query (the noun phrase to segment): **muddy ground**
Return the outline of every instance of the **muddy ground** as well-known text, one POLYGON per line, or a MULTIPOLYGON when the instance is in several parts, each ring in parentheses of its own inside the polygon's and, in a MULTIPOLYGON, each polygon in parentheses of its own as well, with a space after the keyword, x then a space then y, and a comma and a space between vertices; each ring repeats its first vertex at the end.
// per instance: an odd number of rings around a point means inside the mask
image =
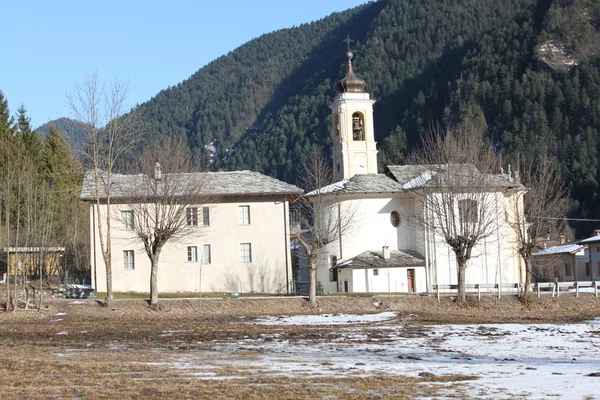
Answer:
MULTIPOLYGON (((94 300, 57 300, 46 303, 41 310, 18 311, 14 313, 0 312, 0 398, 136 398, 143 397, 166 398, 277 398, 281 399, 310 398, 377 398, 383 395, 398 398, 443 396, 461 398, 460 382, 473 377, 461 376, 443 376, 416 378, 386 375, 385 370, 370 377, 346 375, 338 377, 293 379, 250 371, 230 365, 220 366, 216 372, 218 379, 206 379, 188 368, 174 369, 163 361, 175 354, 192 354, 196 357, 210 357, 213 363, 220 355, 211 353, 215 343, 220 344, 277 339, 291 343, 307 341, 332 342, 340 339, 340 329, 332 326, 287 327, 258 325, 251 322, 258 316, 267 316, 330 313, 335 314, 355 314, 397 311, 396 323, 405 327, 407 333, 418 334, 419 326, 431 324, 485 323, 569 323, 600 317, 600 299, 586 293, 579 298, 568 293, 557 298, 547 296, 525 303, 513 296, 506 296, 499 300, 493 297, 484 297, 480 303, 475 299, 464 305, 457 305, 449 298, 442 298, 439 303, 434 297, 399 297, 390 299, 386 297, 361 298, 321 297, 315 309, 303 298, 205 300, 162 300, 158 310, 150 310, 147 303, 141 300, 119 300, 105 306, 94 300)), ((221 356, 242 359, 257 356, 242 350, 221 356)))

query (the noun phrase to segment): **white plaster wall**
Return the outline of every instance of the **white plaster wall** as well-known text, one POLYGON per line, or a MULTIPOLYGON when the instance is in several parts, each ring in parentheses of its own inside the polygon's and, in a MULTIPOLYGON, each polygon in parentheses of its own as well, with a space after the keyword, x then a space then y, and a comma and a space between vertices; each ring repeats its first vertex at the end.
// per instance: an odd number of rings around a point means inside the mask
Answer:
POLYGON ((389 291, 394 292, 407 292, 408 288, 407 269, 415 269, 415 289, 417 293, 426 291, 425 271, 425 267, 417 267, 413 268, 387 268, 378 270, 378 275, 374 275, 374 269, 351 269, 352 283, 350 290, 354 292, 358 292, 371 293, 376 292, 380 293, 389 291))
MULTIPOLYGON (((326 293, 338 290, 337 283, 329 281, 329 256, 334 255, 341 259, 348 259, 368 250, 381 251, 382 246, 387 245, 392 249, 417 251, 426 258, 430 266, 428 277, 423 269, 423 279, 431 285, 438 283, 443 285, 457 283, 456 259, 453 253, 440 235, 435 235, 431 227, 427 235, 425 227, 429 224, 423 224, 423 205, 410 195, 400 193, 391 195, 370 195, 337 197, 342 206, 354 211, 355 215, 352 232, 343 237, 341 250, 337 241, 325 247, 321 255, 317 277, 322 284, 326 293), (395 229, 390 222, 390 213, 395 210, 401 215, 401 224, 395 229)), ((509 213, 505 212, 510 203, 516 201, 515 194, 498 192, 490 197, 491 206, 487 215, 493 222, 489 230, 489 235, 481 240, 472 252, 472 257, 468 264, 466 280, 468 284, 485 283, 515 283, 523 281, 524 273, 521 259, 518 253, 517 235, 511 224, 509 213)), ((339 291, 344 289, 341 283, 339 291)), ((427 283, 423 283, 425 291, 427 283)), ((354 283, 353 287, 360 287, 354 283)))
MULTIPOLYGON (((199 208, 199 226, 195 228, 197 232, 178 242, 169 242, 164 247, 159 259, 158 287, 159 292, 212 292, 229 291, 273 293, 286 290, 286 283, 292 279, 289 239, 289 216, 288 202, 282 197, 262 196, 243 198, 227 198, 217 204, 210 204, 210 227, 201 226, 201 209, 199 208), (250 205, 251 225, 238 225, 238 209, 240 205, 250 205), (252 243, 252 263, 240 263, 240 243, 252 243), (203 244, 211 244, 211 264, 201 265, 203 244), (187 262, 187 246, 196 246, 198 250, 198 262, 187 262)), ((139 239, 130 231, 123 228, 120 211, 130 209, 126 204, 111 205, 113 231, 112 254, 113 291, 118 292, 149 292, 150 272, 150 262, 139 239), (135 250, 135 270, 125 270, 123 264, 123 250, 135 250)), ((92 229, 92 281, 96 283, 98 292, 106 291, 105 265, 101 254, 97 229, 92 229), (96 243, 95 268, 94 263, 94 234, 96 243)), ((101 206, 101 213, 105 216, 106 206, 101 206)))

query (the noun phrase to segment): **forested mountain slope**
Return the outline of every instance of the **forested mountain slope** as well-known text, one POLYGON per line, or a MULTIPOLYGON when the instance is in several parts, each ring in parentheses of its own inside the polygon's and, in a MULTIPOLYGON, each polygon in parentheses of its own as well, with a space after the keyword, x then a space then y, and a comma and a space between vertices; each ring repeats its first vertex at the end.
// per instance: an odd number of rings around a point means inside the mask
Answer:
MULTIPOLYGON (((341 13, 337 13, 314 23, 261 36, 204 67, 187 80, 162 92, 140 107, 149 128, 150 138, 166 134, 185 135, 192 148, 207 149, 207 163, 213 169, 251 169, 294 182, 297 165, 312 145, 329 150, 330 103, 335 93, 334 82, 344 76, 344 37, 349 34, 355 41, 352 45, 355 70, 367 83, 367 89, 377 101, 375 108, 375 128, 382 164, 401 163, 406 153, 419 143, 420 136, 435 122, 448 126, 472 125, 486 131, 508 162, 537 153, 549 152, 561 161, 565 179, 572 183, 573 214, 581 217, 600 218, 600 207, 595 207, 600 192, 598 187, 600 110, 600 65, 593 53, 597 23, 592 10, 597 1, 559 0, 382 0, 341 13), (544 68, 540 60, 540 46, 552 39, 573 44, 588 37, 590 45, 578 53, 577 63, 563 69, 544 68), (573 21, 583 24, 581 29, 571 29, 573 21), (583 21, 576 10, 583 10, 583 21), (555 18, 557 9, 561 17, 555 18)), ((587 233, 594 225, 581 225, 581 234, 587 233)))

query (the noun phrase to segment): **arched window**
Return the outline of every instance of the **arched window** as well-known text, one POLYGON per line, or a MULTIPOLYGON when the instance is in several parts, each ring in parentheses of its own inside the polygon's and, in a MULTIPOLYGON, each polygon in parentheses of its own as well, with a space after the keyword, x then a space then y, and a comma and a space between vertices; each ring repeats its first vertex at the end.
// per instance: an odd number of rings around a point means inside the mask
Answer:
POLYGON ((334 136, 338 137, 340 132, 339 119, 339 114, 335 114, 333 120, 333 124, 334 136))
POLYGON ((401 218, 398 212, 396 211, 392 211, 392 212, 390 215, 390 221, 393 227, 397 227, 399 226, 401 222, 401 218))
POLYGON ((352 120, 353 140, 356 141, 364 141, 365 139, 364 126, 364 117, 361 113, 357 112, 355 112, 352 116, 352 120))

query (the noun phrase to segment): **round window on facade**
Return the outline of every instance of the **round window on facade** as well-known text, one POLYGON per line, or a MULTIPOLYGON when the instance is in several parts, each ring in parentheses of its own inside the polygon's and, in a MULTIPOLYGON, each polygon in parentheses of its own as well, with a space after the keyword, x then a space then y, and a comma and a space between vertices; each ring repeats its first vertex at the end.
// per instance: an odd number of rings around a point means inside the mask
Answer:
POLYGON ((397 211, 393 211, 390 215, 390 220, 391 224, 395 227, 397 227, 400 225, 401 219, 401 218, 398 212, 397 211))

